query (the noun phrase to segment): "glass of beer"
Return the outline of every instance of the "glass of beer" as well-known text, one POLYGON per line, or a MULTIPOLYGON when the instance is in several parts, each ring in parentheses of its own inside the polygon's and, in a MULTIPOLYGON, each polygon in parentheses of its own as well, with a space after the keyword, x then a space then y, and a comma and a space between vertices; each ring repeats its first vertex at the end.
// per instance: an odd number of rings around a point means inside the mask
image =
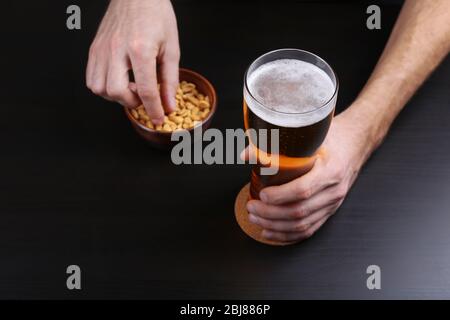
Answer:
MULTIPOLYGON (((336 103, 338 88, 338 79, 332 68, 322 59, 313 53, 297 49, 280 49, 264 54, 251 63, 245 74, 244 83, 244 121, 246 129, 253 129, 257 132, 262 129, 267 129, 267 136, 266 143, 260 143, 249 138, 257 162, 252 169, 250 188, 245 191, 245 186, 241 192, 247 193, 246 199, 241 195, 241 203, 253 199, 259 199, 259 193, 264 187, 284 184, 307 173, 312 167, 316 158, 323 151, 320 147, 325 139, 332 120, 336 103), (273 158, 271 152, 271 129, 278 129, 278 151, 276 155, 278 170, 275 175, 261 175, 261 168, 268 165, 267 160, 273 158)), ((261 231, 256 225, 251 224, 247 221, 239 221, 247 218, 249 212, 242 213, 239 218, 238 207, 238 201, 236 201, 236 215, 240 225, 247 234, 262 242, 266 242, 257 234, 249 234, 249 232, 257 233, 261 231), (245 229, 251 227, 251 231, 245 229)))

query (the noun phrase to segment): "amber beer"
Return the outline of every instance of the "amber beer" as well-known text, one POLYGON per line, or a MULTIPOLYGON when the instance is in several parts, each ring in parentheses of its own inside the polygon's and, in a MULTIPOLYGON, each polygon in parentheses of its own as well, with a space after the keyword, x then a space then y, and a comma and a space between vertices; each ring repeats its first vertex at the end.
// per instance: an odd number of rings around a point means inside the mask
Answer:
POLYGON ((266 162, 260 161, 253 167, 250 188, 250 198, 259 199, 259 192, 267 186, 284 184, 308 172, 312 166, 329 129, 334 112, 338 88, 337 78, 332 69, 324 60, 313 54, 305 51, 294 49, 283 49, 270 52, 260 57, 252 63, 245 74, 244 95, 244 120, 246 129, 267 129, 267 141, 263 145, 257 141, 249 141, 257 148, 256 156, 259 161, 261 155, 271 155, 271 140, 270 129, 278 129, 279 134, 278 159, 278 172, 274 175, 262 175, 260 169, 266 162))

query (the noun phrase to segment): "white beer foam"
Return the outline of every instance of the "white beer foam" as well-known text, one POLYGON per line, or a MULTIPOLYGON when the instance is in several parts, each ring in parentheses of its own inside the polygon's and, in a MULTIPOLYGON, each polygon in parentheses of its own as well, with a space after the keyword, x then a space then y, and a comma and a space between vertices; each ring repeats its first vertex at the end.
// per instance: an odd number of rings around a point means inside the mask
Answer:
POLYGON ((247 79, 248 88, 254 99, 245 92, 244 93, 247 104, 251 111, 264 120, 275 125, 286 127, 301 127, 313 124, 325 118, 332 110, 335 104, 335 97, 326 107, 320 108, 332 98, 336 88, 331 78, 320 68, 310 63, 295 59, 280 59, 269 62, 259 67, 250 74, 247 79))

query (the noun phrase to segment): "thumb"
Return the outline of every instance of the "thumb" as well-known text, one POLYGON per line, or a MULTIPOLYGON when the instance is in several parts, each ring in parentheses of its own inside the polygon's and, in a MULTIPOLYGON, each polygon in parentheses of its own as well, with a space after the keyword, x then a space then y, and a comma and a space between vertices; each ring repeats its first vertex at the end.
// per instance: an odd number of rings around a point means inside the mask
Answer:
POLYGON ((135 82, 130 82, 129 85, 130 92, 131 91, 136 94, 137 94, 137 86, 135 82))
POLYGON ((241 152, 240 157, 240 159, 243 161, 249 161, 250 163, 254 164, 257 162, 257 158, 256 147, 251 144, 250 144, 241 152))

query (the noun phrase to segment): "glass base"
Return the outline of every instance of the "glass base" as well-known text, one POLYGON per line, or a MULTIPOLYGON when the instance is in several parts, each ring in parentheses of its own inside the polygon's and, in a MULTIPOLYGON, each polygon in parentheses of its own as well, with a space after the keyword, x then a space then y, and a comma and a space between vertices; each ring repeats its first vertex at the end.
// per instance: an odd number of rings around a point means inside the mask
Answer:
POLYGON ((298 241, 290 242, 283 242, 279 241, 269 240, 261 236, 261 233, 263 229, 259 226, 252 223, 248 220, 248 212, 246 208, 246 205, 249 199, 250 193, 250 182, 242 188, 237 197, 235 201, 235 216, 238 224, 245 234, 246 234, 253 239, 261 243, 274 246, 283 246, 298 243, 298 241))

